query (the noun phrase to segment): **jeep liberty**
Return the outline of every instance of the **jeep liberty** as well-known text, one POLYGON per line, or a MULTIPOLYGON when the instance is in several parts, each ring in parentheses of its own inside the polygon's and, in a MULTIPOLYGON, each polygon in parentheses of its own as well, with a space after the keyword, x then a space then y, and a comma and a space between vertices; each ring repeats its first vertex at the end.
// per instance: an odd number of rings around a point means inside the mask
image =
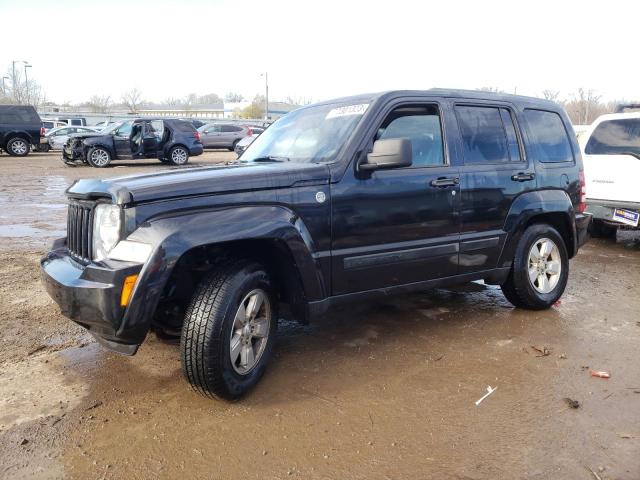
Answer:
POLYGON ((279 119, 249 146, 235 164, 181 169, 125 177, 76 181, 67 191, 69 202, 67 236, 56 241, 41 261, 44 284, 65 315, 90 331, 101 344, 117 352, 133 355, 152 328, 160 335, 180 335, 182 369, 187 379, 201 394, 231 399, 244 394, 259 381, 273 352, 277 320, 285 316, 304 322, 338 304, 478 280, 501 286, 506 298, 518 308, 547 309, 563 294, 569 274, 569 262, 586 239, 590 216, 585 213, 585 190, 581 156, 569 119, 561 107, 547 100, 482 92, 434 89, 426 91, 396 91, 344 98, 303 107, 279 119))

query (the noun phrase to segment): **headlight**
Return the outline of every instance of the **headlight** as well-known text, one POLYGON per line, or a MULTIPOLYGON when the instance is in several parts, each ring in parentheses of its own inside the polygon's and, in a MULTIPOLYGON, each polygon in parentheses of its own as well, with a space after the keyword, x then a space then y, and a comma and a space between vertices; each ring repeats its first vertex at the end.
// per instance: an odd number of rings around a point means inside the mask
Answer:
POLYGON ((93 237, 93 256, 94 260, 101 260, 107 257, 108 253, 112 250, 117 243, 120 237, 121 214, 121 210, 117 205, 101 204, 95 208, 94 214, 93 237))
POLYGON ((152 250, 152 246, 148 244, 132 241, 122 240, 114 247, 108 255, 110 259, 140 263, 145 263, 148 259, 152 250))

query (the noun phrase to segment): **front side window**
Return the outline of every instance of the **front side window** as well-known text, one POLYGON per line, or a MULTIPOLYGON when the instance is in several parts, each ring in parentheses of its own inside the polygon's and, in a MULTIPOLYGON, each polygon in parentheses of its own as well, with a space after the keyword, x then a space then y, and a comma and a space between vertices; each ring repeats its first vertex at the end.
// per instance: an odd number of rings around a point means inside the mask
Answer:
POLYGON ((574 159, 568 135, 561 118, 557 113, 548 111, 529 109, 525 109, 523 114, 529 128, 530 138, 529 147, 534 159, 544 163, 573 162, 574 159))
POLYGON ((280 161, 305 162, 334 162, 339 152, 360 121, 367 109, 369 104, 325 104, 309 107, 305 107, 289 113, 278 120, 261 134, 245 151, 241 157, 241 161, 280 161))
POLYGON ((441 166, 445 164, 444 150, 440 117, 437 106, 431 105, 429 106, 410 106, 398 108, 392 111, 378 130, 375 140, 380 140, 396 138, 408 138, 412 145, 412 167, 420 167, 441 166))
POLYGON ((129 137, 130 133, 131 134, 133 122, 125 122, 119 126, 115 131, 114 134, 118 136, 125 137, 129 137))
POLYGON ((463 145, 464 164, 477 164, 501 163, 510 161, 509 150, 506 133, 500 111, 501 109, 496 107, 474 106, 465 106, 457 105, 455 109, 463 145))
POLYGON ((585 148, 585 153, 593 155, 628 154, 640 155, 640 118, 631 118, 627 119, 622 119, 603 121, 595 128, 585 148))

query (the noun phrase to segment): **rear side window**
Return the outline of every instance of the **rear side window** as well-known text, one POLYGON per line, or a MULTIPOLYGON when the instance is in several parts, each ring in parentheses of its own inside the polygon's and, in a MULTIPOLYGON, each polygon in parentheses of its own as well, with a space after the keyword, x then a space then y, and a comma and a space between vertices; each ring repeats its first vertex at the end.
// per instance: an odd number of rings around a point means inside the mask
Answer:
POLYGON ((455 108, 463 144, 464 163, 468 165, 473 164, 502 163, 512 161, 520 161, 520 153, 514 125, 508 110, 503 108, 479 106, 456 106, 455 108))
POLYGON ((573 162, 574 159, 568 135, 561 118, 558 114, 554 112, 530 109, 524 110, 524 117, 528 125, 531 138, 529 146, 531 152, 534 159, 544 163, 573 162))
POLYGON ((41 123, 37 114, 32 107, 18 106, 2 106, 0 109, 0 123, 7 124, 34 123, 41 123))
POLYGON ((192 133, 196 131, 195 127, 190 123, 181 121, 178 121, 174 124, 178 131, 188 133, 192 133))
POLYGON ((595 155, 620 154, 629 153, 640 154, 640 118, 631 118, 627 119, 623 119, 604 121, 597 126, 593 132, 585 148, 585 153, 595 155))

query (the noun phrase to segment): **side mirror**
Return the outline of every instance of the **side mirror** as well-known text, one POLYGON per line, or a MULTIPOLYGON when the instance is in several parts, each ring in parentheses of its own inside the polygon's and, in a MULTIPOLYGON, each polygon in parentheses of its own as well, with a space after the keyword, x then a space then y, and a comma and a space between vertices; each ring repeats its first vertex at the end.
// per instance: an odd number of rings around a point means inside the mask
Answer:
POLYGON ((371 153, 367 154, 367 159, 366 163, 362 163, 357 167, 361 171, 372 171, 382 169, 390 169, 394 168, 407 167, 412 165, 412 145, 410 140, 406 138, 394 138, 375 141, 373 145, 373 149, 371 153))

